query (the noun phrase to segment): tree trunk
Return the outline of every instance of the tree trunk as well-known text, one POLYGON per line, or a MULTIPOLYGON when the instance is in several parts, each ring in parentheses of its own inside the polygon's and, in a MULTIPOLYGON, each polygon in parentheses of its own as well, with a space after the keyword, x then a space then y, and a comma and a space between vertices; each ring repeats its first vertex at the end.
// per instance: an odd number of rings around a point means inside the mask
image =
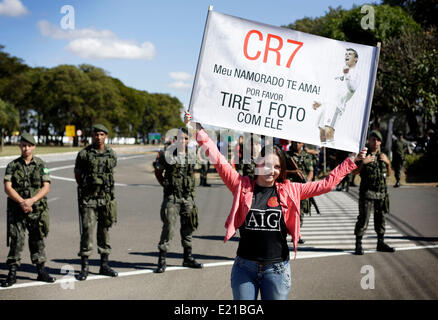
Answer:
POLYGON ((410 130, 410 134, 414 136, 417 136, 419 133, 419 127, 415 113, 410 110, 407 113, 407 122, 410 130))

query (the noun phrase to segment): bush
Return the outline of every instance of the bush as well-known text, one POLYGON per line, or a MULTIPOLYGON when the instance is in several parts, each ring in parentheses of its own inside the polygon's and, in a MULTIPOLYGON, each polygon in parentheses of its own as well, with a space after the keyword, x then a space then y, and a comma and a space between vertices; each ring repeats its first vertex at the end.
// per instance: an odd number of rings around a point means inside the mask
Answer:
POLYGON ((438 151, 434 151, 429 153, 419 154, 415 154, 407 155, 406 160, 404 165, 406 173, 406 182, 438 182, 438 169, 437 165, 438 157, 438 151))

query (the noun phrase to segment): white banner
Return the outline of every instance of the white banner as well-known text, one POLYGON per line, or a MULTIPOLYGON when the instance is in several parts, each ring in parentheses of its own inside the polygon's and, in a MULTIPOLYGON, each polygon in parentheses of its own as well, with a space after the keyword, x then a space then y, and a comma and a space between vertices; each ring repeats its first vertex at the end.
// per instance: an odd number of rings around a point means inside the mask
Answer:
POLYGON ((251 21, 215 12, 209 10, 189 108, 194 120, 200 123, 275 137, 354 152, 358 152, 365 142, 379 53, 379 48, 352 43, 344 42, 251 21))

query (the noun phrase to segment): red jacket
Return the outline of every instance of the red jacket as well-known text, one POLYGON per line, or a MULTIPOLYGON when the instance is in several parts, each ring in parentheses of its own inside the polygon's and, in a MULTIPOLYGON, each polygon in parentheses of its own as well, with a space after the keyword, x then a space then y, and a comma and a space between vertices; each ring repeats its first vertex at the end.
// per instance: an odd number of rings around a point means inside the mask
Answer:
MULTIPOLYGON (((248 176, 242 176, 236 171, 232 167, 218 150, 215 144, 203 129, 197 133, 196 137, 197 141, 206 152, 221 178, 233 195, 233 203, 229 214, 225 224, 226 232, 224 242, 230 239, 244 222, 245 218, 251 207, 254 189, 255 180, 251 181, 248 176)), ((297 243, 300 235, 300 225, 299 221, 300 213, 300 200, 320 195, 329 192, 350 172, 356 168, 355 164, 349 157, 345 161, 338 166, 324 179, 316 182, 296 183, 287 180, 281 183, 275 182, 287 230, 292 237, 295 253, 296 254, 297 243)))

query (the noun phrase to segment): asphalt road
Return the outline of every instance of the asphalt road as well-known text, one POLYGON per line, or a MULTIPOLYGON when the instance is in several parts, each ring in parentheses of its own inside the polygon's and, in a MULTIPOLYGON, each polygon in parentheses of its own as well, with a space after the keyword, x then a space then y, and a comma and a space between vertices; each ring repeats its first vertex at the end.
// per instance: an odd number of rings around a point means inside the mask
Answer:
MULTIPOLYGON (((224 244, 224 223, 231 205, 232 196, 220 180, 209 179, 211 188, 197 187, 196 201, 199 208, 200 222, 198 230, 194 233, 193 250, 195 258, 206 266, 201 270, 193 270, 181 267, 182 251, 178 231, 175 235, 168 257, 168 270, 163 274, 153 273, 157 260, 157 246, 162 226, 159 215, 163 191, 156 181, 152 171, 151 161, 156 156, 152 153, 120 154, 116 173, 116 192, 119 213, 117 225, 111 229, 111 264, 119 273, 119 277, 114 279, 98 276, 99 260, 97 249, 91 259, 91 274, 87 281, 81 282, 75 281, 74 275, 80 271, 78 213, 76 199, 76 184, 73 179, 73 160, 48 162, 52 178, 51 191, 48 196, 52 229, 46 241, 47 266, 58 282, 52 284, 46 284, 36 281, 35 269, 31 264, 27 244, 23 252, 17 285, 7 289, 0 289, 0 300, 41 299, 80 299, 223 300, 232 299, 230 284, 230 273, 238 242, 236 237, 224 244)), ((353 255, 354 244, 353 227, 357 211, 357 188, 351 188, 350 194, 334 191, 316 199, 324 214, 306 217, 302 234, 307 242, 299 248, 296 261, 291 251, 292 285, 289 299, 339 299, 344 300, 373 299, 438 299, 438 274, 436 270, 438 259, 438 190, 435 186, 423 187, 408 186, 397 189, 390 188, 392 209, 388 221, 387 241, 398 250, 393 254, 375 252, 375 237, 371 222, 365 241, 366 254, 362 257, 353 255)), ((0 203, 0 261, 5 261, 7 256, 5 223, 6 197, 3 193, 0 203)), ((0 280, 7 276, 7 266, 0 262, 0 280)), ((4 176, 4 168, 0 168, 0 175, 4 176)))

